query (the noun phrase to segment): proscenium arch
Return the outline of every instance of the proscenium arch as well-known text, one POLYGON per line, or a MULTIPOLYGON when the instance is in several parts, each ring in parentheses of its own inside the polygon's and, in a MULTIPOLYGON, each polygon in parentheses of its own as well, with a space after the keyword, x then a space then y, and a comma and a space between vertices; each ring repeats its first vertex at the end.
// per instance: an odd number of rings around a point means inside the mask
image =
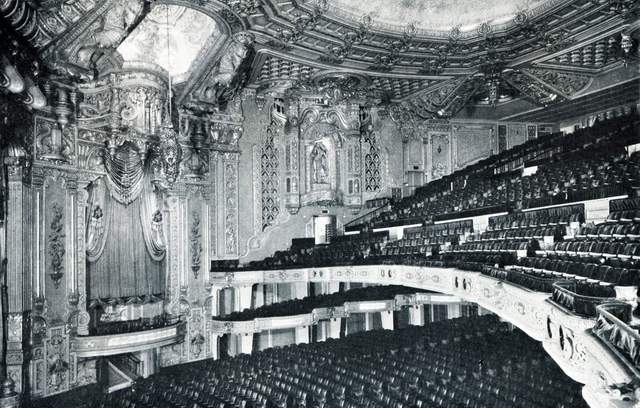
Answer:
POLYGON ((545 350, 569 377, 578 382, 584 384, 583 395, 592 406, 599 406, 597 396, 606 394, 606 386, 631 382, 635 377, 626 365, 605 345, 591 335, 590 330, 594 324, 594 320, 577 316, 550 302, 548 293, 535 292, 473 271, 465 271, 454 268, 395 265, 354 266, 293 269, 260 271, 224 272, 213 272, 209 275, 214 288, 227 287, 244 287, 255 284, 309 282, 360 282, 387 285, 402 285, 456 296, 463 300, 476 303, 517 327, 536 340, 542 342, 545 350), (562 338, 558 335, 561 330, 562 338))

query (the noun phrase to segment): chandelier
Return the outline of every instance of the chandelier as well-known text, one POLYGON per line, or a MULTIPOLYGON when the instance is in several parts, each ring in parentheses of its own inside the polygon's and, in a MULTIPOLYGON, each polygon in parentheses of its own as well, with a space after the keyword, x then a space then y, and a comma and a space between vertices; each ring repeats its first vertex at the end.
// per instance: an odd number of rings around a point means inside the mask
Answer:
MULTIPOLYGON (((157 184, 166 184, 166 187, 171 187, 176 181, 179 175, 179 168, 182 157, 182 149, 178 141, 178 135, 174 129, 172 121, 172 80, 171 73, 167 70, 168 80, 167 105, 165 114, 161 124, 155 135, 158 141, 156 152, 156 157, 153 164, 155 177, 153 181, 157 184), (161 175, 164 183, 156 176, 161 175)), ((167 60, 171 62, 171 50, 169 38, 169 8, 167 7, 166 18, 167 54, 167 60)))

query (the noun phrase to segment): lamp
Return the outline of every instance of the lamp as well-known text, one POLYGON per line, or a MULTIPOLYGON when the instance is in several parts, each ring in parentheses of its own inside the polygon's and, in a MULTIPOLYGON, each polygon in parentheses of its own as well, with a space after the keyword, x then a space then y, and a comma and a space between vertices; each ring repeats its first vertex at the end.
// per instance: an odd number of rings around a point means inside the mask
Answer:
MULTIPOLYGON (((160 161, 159 169, 162 173, 167 184, 170 188, 177 180, 179 173, 179 167, 182 156, 182 149, 178 141, 178 135, 173 128, 172 119, 172 80, 169 67, 167 67, 168 78, 167 109, 165 116, 156 135, 160 142, 157 147, 160 161)), ((167 57, 168 64, 171 60, 169 36, 169 9, 166 5, 166 12, 167 57)))

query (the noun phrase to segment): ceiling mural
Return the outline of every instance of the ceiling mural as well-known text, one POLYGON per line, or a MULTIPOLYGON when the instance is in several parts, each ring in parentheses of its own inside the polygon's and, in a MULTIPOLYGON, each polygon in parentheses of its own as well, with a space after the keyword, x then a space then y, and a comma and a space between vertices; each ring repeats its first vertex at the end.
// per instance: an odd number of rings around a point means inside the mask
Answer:
POLYGON ((524 10, 535 10, 550 2, 546 0, 512 0, 508 1, 494 0, 328 0, 330 8, 329 14, 356 20, 365 15, 371 16, 374 22, 374 27, 384 29, 400 31, 409 23, 413 23, 418 30, 435 31, 448 31, 455 26, 460 26, 461 31, 471 31, 477 28, 480 24, 488 22, 495 25, 503 25, 512 21, 516 14, 524 10))
POLYGON ((185 7, 158 5, 152 9, 146 17, 122 43, 117 49, 125 61, 140 61, 158 64, 170 73, 176 81, 184 80, 193 62, 206 42, 215 42, 220 35, 220 31, 215 21, 203 13, 185 7))

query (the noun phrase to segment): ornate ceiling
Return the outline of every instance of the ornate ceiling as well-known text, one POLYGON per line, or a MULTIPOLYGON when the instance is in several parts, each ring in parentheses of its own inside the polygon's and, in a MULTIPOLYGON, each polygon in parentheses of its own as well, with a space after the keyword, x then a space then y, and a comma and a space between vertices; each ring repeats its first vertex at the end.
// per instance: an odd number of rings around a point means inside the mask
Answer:
POLYGON ((488 22, 496 26, 505 27, 512 23, 515 15, 524 10, 529 10, 532 14, 541 12, 555 2, 546 0, 512 0, 508 1, 494 0, 329 0, 327 16, 341 18, 352 21, 357 23, 362 16, 369 15, 374 21, 374 27, 382 30, 402 32, 408 23, 413 23, 417 31, 422 33, 437 32, 448 32, 453 26, 460 26, 462 33, 470 32, 477 28, 480 24, 488 22))
POLYGON ((179 102, 192 106, 206 104, 211 109, 220 108, 219 101, 235 94, 224 87, 252 87, 258 92, 285 94, 288 89, 326 91, 328 78, 335 77, 335 84, 356 83, 358 88, 348 90, 359 95, 369 94, 369 101, 395 102, 422 118, 450 117, 468 104, 501 104, 523 98, 535 106, 545 106, 572 99, 599 82, 594 80, 617 70, 638 71, 639 6, 636 0, 185 0, 107 0, 103 2, 92 0, 0 0, 0 16, 29 42, 51 70, 61 75, 88 77, 135 59, 159 64, 181 78, 179 102), (166 38, 166 10, 162 4, 170 4, 170 36, 166 38), (171 62, 163 56, 168 41, 174 51, 171 62), (344 82, 347 71, 358 80, 344 82))

